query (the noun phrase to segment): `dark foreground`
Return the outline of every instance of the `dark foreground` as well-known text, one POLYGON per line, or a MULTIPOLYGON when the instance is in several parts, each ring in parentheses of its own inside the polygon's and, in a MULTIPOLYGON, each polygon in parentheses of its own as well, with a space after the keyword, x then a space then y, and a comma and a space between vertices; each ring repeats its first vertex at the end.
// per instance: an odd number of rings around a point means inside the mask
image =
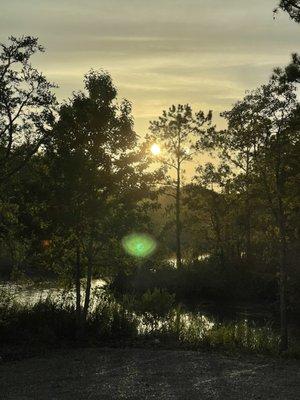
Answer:
POLYGON ((89 348, 55 352, 43 357, 37 357, 20 361, 10 361, 0 365, 0 400, 44 400, 122 399, 157 399, 161 400, 174 399, 190 400, 197 399, 240 399, 258 399, 295 400, 300 398, 300 363, 292 360, 287 361, 269 358, 244 356, 228 356, 205 352, 131 349, 89 348))

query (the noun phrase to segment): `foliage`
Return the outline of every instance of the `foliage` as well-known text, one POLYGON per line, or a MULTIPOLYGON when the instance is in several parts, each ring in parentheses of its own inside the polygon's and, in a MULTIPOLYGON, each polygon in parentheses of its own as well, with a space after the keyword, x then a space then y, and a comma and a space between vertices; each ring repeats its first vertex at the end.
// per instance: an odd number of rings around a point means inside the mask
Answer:
MULTIPOLYGON (((45 300, 41 300, 33 305, 21 305, 14 302, 6 295, 2 293, 0 297, 0 337, 1 343, 12 344, 22 344, 26 343, 37 344, 42 343, 59 344, 78 341, 75 307, 63 301, 54 301, 49 298, 45 300)), ((137 324, 136 319, 115 302, 102 297, 100 302, 89 315, 85 332, 82 340, 95 342, 101 340, 108 340, 134 337, 137 332, 137 324)))
POLYGON ((298 0, 280 0, 280 2, 277 8, 275 8, 274 13, 277 13, 279 9, 283 9, 282 10, 287 12, 292 20, 293 20, 298 23, 300 23, 300 1, 298 0))
POLYGON ((119 105, 117 99, 117 91, 109 74, 102 71, 98 72, 91 70, 84 78, 86 92, 75 93, 70 101, 62 106, 59 113, 60 118, 54 128, 52 140, 46 150, 46 155, 49 165, 53 190, 58 195, 50 201, 50 208, 54 210, 52 223, 55 228, 54 234, 64 240, 64 249, 68 251, 74 261, 76 252, 80 256, 79 275, 85 274, 87 281, 84 311, 86 316, 89 305, 90 282, 98 261, 105 258, 111 247, 134 226, 137 221, 143 222, 139 217, 139 203, 145 198, 151 198, 152 192, 148 190, 148 184, 152 179, 153 174, 146 173, 147 161, 145 157, 137 148, 137 136, 134 131, 130 103, 124 99, 119 105))
POLYGON ((277 352, 279 337, 273 332, 271 328, 267 326, 262 328, 249 325, 246 320, 238 323, 224 324, 217 324, 208 330, 203 323, 203 318, 197 318, 189 325, 184 327, 181 333, 181 340, 183 343, 187 343, 193 346, 207 346, 213 348, 223 348, 231 350, 240 349, 262 353, 269 353, 273 354, 277 352))
MULTIPOLYGON (((217 302, 234 301, 268 302, 276 306, 280 298, 282 341, 287 345, 287 311, 299 308, 299 146, 300 110, 296 85, 299 80, 299 56, 293 53, 290 66, 275 69, 267 83, 250 92, 221 114, 227 124, 226 129, 217 130, 212 121, 212 112, 193 112, 191 105, 172 106, 150 124, 150 132, 144 142, 135 131, 131 105, 127 100, 118 101, 118 92, 108 72, 91 70, 84 76, 84 91, 76 92, 56 110, 52 84, 30 64, 32 56, 43 50, 35 37, 12 38, 2 48, 0 55, 0 164, 2 175, 0 179, 0 256, 1 276, 7 278, 51 278, 69 290, 75 286, 76 298, 70 303, 53 304, 49 301, 35 306, 22 308, 12 304, 1 306, 3 335, 8 338, 14 326, 25 328, 25 337, 42 338, 55 341, 75 338, 81 329, 85 335, 98 339, 118 336, 135 337, 141 322, 155 332, 176 331, 177 338, 187 328, 184 341, 189 342, 206 340, 212 345, 238 342, 238 346, 244 347, 242 327, 215 327, 200 335, 198 327, 204 322, 196 319, 182 328, 181 310, 172 310, 174 298, 209 299, 217 302), (158 245, 153 254, 143 261, 125 254, 121 244, 124 237, 130 237, 134 231, 152 237, 158 245), (112 299, 100 299, 96 306, 91 302, 93 277, 103 277, 117 296, 125 295, 127 306, 112 299), (206 151, 213 151, 216 158, 209 163, 198 165, 193 182, 184 184, 184 164, 206 151), (160 145, 160 155, 154 159, 149 153, 149 141, 160 145), (155 171, 151 165, 153 161, 160 163, 160 168, 155 171), (177 264, 170 260, 176 251, 177 264), (277 280, 281 284, 279 296, 276 287, 277 280)), ((295 20, 296 3, 281 2, 280 7, 288 11, 295 20)), ((267 347, 267 342, 256 346, 267 347)))
POLYGON ((1 44, 0 63, 0 165, 2 173, 0 183, 7 184, 7 180, 27 163, 32 155, 36 153, 49 134, 51 126, 54 120, 54 113, 56 100, 52 90, 55 86, 47 81, 46 77, 31 65, 31 57, 36 53, 44 50, 38 43, 38 39, 30 36, 25 36, 18 38, 11 36, 7 44, 1 44))
POLYGON ((142 329, 147 331, 149 328, 151 332, 152 331, 158 328, 161 323, 168 318, 175 301, 175 295, 171 294, 167 291, 163 289, 154 288, 153 290, 148 290, 139 297, 133 296, 128 297, 128 295, 124 296, 122 300, 122 303, 133 312, 141 318, 142 323, 143 327, 142 329))
MULTIPOLYGON (((151 329, 147 328, 145 324, 149 324, 149 309, 153 310, 147 298, 144 313, 139 317, 126 308, 127 302, 119 304, 112 298, 106 295, 101 295, 97 300, 97 305, 89 315, 85 336, 80 338, 80 343, 103 344, 107 342, 118 343, 124 340, 135 345, 139 340, 143 341, 156 337, 156 344, 167 342, 173 346, 179 346, 192 349, 223 349, 233 351, 241 350, 266 354, 277 354, 278 336, 270 325, 263 327, 248 323, 246 320, 234 323, 212 323, 201 314, 195 315, 187 314, 179 307, 166 311, 165 315, 157 316, 156 322, 151 325, 151 329)), ((3 344, 29 344, 33 345, 43 343, 49 345, 78 343, 78 337, 76 337, 76 316, 74 308, 62 303, 55 303, 48 299, 39 302, 32 306, 21 306, 2 296, 0 306, 0 337, 3 344)), ((168 299, 167 303, 171 306, 171 297, 164 293, 163 297, 168 299)), ((291 356, 299 356, 294 346, 291 356)), ((162 297, 162 292, 156 292, 155 297, 162 297)))
MULTIPOLYGON (((136 294, 141 298, 145 293, 152 294, 159 289, 176 295, 177 300, 182 300, 199 301, 199 299, 213 301, 222 304, 224 301, 229 303, 249 301, 253 303, 264 302, 276 302, 277 298, 277 283, 276 278, 271 272, 266 272, 262 273, 262 265, 258 265, 253 269, 244 262, 240 261, 235 263, 226 264, 225 268, 219 262, 219 257, 186 263, 182 270, 176 269, 170 265, 155 269, 142 269, 137 272, 133 271, 124 277, 121 285, 119 278, 110 286, 115 292, 118 297, 118 293, 127 294, 136 294)), ((156 299, 157 303, 160 304, 160 300, 156 299)), ((158 309, 160 306, 164 310, 163 306, 159 304, 158 309)))
POLYGON ((289 82, 293 82, 300 83, 300 57, 297 53, 293 53, 291 59, 292 57, 291 62, 285 69, 285 74, 283 75, 283 79, 287 79, 289 82))
POLYGON ((95 339, 102 340, 108 338, 116 339, 127 338, 133 338, 137 336, 138 322, 136 316, 126 309, 123 304, 117 303, 113 297, 108 295, 105 293, 101 293, 97 298, 95 308, 92 310, 88 324, 88 330, 91 335, 95 335, 95 339))
POLYGON ((158 159, 164 167, 166 173, 163 185, 165 188, 165 193, 169 196, 175 199, 176 240, 176 262, 179 269, 182 265, 182 251, 181 236, 182 232, 181 203, 182 181, 184 172, 183 167, 184 163, 192 160, 196 151, 203 151, 211 146, 210 136, 214 131, 214 127, 212 124, 212 112, 210 111, 205 115, 203 111, 193 112, 191 107, 188 104, 184 105, 179 104, 178 106, 172 105, 166 112, 165 109, 157 121, 150 121, 150 133, 147 138, 148 141, 157 143, 161 148, 161 155, 158 159))

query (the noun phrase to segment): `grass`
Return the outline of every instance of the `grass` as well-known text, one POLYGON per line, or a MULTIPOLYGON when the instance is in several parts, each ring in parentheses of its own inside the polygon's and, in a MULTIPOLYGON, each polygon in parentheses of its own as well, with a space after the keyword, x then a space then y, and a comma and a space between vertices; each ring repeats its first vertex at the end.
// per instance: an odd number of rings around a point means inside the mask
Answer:
MULTIPOLYGON (((232 352, 237 351, 242 351, 277 355, 279 336, 273 331, 271 326, 258 327, 245 320, 235 323, 213 323, 200 314, 187 314, 173 304, 174 297, 163 292, 157 291, 146 295, 138 300, 134 300, 126 298, 123 303, 117 302, 114 298, 103 293, 98 297, 95 305, 87 320, 84 335, 80 339, 80 344, 110 344, 119 345, 123 343, 137 345, 141 343, 148 343, 193 349, 224 349, 232 352), (157 307, 156 301, 162 306, 157 307)), ((54 345, 54 346, 78 342, 75 310, 73 306, 49 299, 39 301, 33 306, 17 304, 6 297, 2 295, 0 302, 0 343, 8 345, 54 345)), ((294 357, 300 357, 300 348, 294 345, 287 355, 294 357)))

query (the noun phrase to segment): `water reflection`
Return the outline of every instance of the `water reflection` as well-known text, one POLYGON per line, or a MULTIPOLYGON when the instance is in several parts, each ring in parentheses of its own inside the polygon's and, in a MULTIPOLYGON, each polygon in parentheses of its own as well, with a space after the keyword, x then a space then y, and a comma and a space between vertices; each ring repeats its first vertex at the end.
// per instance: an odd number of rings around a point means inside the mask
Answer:
MULTIPOLYGON (((250 326, 262 327, 270 324, 271 316, 265 312, 238 307, 217 307, 211 304, 197 304, 192 306, 184 306, 180 305, 171 310, 166 318, 154 318, 150 313, 139 314, 134 311, 127 308, 127 313, 132 314, 138 323, 137 328, 139 334, 148 334, 152 332, 167 331, 195 331, 199 337, 220 324, 238 324, 245 323, 250 326)), ((6 284, 0 286, 0 292, 3 291, 8 294, 11 299, 22 305, 32 306, 38 302, 48 299, 66 305, 75 305, 75 288, 67 289, 59 288, 49 284, 39 287, 27 285, 6 284)), ((92 283, 92 293, 91 310, 93 311, 105 297, 100 296, 104 293, 105 280, 95 279, 92 283)))
MULTIPOLYGON (((44 300, 49 299, 55 302, 59 302, 63 299, 67 304, 71 304, 75 298, 75 289, 71 288, 67 289, 54 286, 50 283, 43 284, 42 286, 20 284, 20 285, 12 283, 8 283, 0 285, 0 293, 1 291, 9 296, 9 298, 19 304, 32 306, 37 303, 44 300)), ((94 279, 92 282, 92 291, 95 291, 104 287, 106 283, 101 279, 94 279)))
POLYGON ((199 335, 202 336, 204 332, 205 332, 211 329, 215 326, 215 321, 209 318, 201 312, 195 313, 181 312, 183 311, 177 312, 175 308, 175 310, 171 311, 167 318, 161 318, 153 323, 149 322, 149 318, 146 319, 142 316, 136 316, 138 323, 138 333, 142 335, 146 335, 150 333, 156 332, 173 331, 179 333, 183 328, 190 329, 193 325, 197 325, 199 331, 199 335))

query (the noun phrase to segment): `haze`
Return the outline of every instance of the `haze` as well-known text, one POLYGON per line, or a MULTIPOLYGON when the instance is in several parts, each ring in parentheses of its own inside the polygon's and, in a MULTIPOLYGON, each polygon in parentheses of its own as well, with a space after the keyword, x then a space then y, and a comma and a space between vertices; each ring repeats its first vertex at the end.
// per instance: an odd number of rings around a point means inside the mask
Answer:
POLYGON ((241 98, 245 90, 253 88, 267 80, 273 68, 288 63, 291 52, 299 51, 299 25, 291 22, 286 14, 280 13, 274 21, 272 11, 276 4, 275 0, 181 0, 92 0, 84 1, 16 0, 6 1, 0 0, 1 7, 0 24, 0 36, 3 43, 10 34, 16 35, 27 34, 38 36, 46 49, 46 53, 35 58, 36 64, 50 79, 59 85, 57 92, 59 100, 69 97, 74 88, 82 89, 82 75, 91 68, 108 70, 112 75, 122 97, 128 98, 133 104, 133 111, 138 132, 143 133, 147 129, 149 120, 158 116, 163 109, 174 103, 190 103, 194 108, 213 109, 220 125, 219 112, 230 107, 237 99, 241 98))

